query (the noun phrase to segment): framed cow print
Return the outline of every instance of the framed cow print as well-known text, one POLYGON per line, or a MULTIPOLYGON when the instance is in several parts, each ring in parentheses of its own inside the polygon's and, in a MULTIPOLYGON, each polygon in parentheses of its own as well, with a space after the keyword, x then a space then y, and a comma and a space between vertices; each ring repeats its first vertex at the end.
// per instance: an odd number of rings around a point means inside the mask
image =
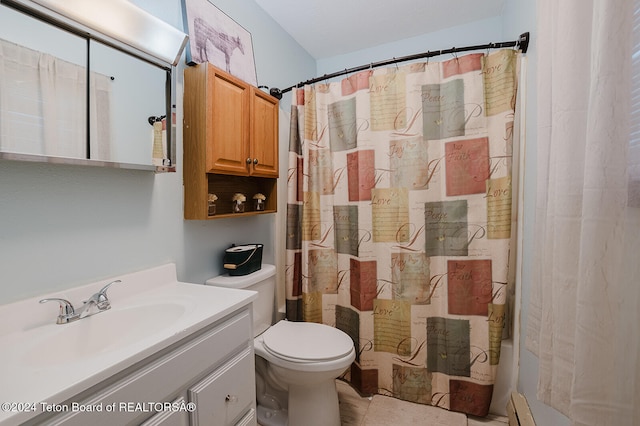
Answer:
POLYGON ((251 34, 227 15, 207 0, 182 0, 183 16, 185 28, 188 32, 189 40, 186 51, 186 61, 188 65, 208 62, 228 72, 253 86, 257 86, 257 80, 251 34))

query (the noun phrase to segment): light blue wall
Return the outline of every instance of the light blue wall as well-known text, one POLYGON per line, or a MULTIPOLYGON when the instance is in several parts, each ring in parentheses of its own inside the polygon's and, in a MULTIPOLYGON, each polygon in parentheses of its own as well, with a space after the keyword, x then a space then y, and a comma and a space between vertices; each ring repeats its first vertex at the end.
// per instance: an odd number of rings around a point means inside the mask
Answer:
MULTIPOLYGON (((199 283, 222 272, 220 254, 231 243, 261 242, 265 244, 264 261, 274 262, 275 229, 276 215, 203 221, 183 221, 182 149, 182 94, 184 61, 180 63, 177 73, 177 173, 155 175, 149 172, 6 161, 0 160, 0 304, 71 287, 168 262, 177 263, 179 280, 199 283)), ((261 8, 251 1, 213 0, 214 4, 251 33, 259 84, 284 87, 315 73, 316 61, 286 34, 261 8)), ((178 28, 183 28, 180 0, 133 0, 139 6, 178 28)), ((280 125, 281 144, 287 147, 288 127, 280 125)), ((289 110, 285 100, 281 107, 281 114, 286 125, 289 110)), ((281 163, 281 176, 286 176, 286 163, 281 163)), ((1 14, 6 6, 0 4, 1 14)))
MULTIPOLYGON (((320 76, 342 70, 374 62, 430 51, 448 49, 454 47, 458 47, 502 41, 502 25, 501 18, 497 17, 478 21, 434 32, 426 32, 424 35, 389 43, 347 54, 318 60, 317 76, 320 76)), ((434 60, 443 60, 440 56, 434 60)))

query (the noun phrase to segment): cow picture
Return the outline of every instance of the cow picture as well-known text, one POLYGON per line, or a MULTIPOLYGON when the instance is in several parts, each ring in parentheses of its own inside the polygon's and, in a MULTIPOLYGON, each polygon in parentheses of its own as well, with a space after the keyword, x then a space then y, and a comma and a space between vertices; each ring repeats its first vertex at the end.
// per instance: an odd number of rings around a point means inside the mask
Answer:
POLYGON ((257 82, 251 37, 250 33, 218 9, 207 0, 183 0, 183 15, 185 24, 188 29, 189 41, 187 52, 187 63, 191 65, 201 63, 208 62, 257 87, 257 82))

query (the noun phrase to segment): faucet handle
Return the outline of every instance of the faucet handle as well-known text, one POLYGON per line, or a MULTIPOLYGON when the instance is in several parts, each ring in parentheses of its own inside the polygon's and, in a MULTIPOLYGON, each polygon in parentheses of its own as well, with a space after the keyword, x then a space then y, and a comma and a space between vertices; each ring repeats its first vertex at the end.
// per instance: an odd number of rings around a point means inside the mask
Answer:
POLYGON ((120 283, 122 280, 115 280, 105 285, 100 291, 99 291, 90 298, 89 301, 93 301, 100 310, 105 310, 110 308, 110 302, 107 296, 107 291, 110 286, 115 283, 120 283))
POLYGON ((79 318, 79 315, 75 313, 75 310, 71 302, 65 299, 59 298, 47 298, 39 301, 40 304, 52 301, 57 301, 59 304, 59 314, 56 323, 61 324, 67 323, 75 320, 79 318))
POLYGON ((121 280, 117 279, 119 280, 115 280, 105 285, 98 293, 98 294, 103 295, 106 299, 106 292, 107 290, 112 284, 121 282, 121 280))

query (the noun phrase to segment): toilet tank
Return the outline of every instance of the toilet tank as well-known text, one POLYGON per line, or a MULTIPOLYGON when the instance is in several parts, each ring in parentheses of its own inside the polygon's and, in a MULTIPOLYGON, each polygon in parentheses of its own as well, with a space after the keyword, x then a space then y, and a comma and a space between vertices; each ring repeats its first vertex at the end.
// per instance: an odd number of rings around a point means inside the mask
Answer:
POLYGON ((275 287, 276 281, 275 272, 276 270, 274 265, 262 264, 262 268, 259 270, 250 274, 242 276, 231 276, 226 274, 211 278, 206 281, 207 285, 230 288, 250 290, 258 292, 258 297, 253 302, 253 315, 254 337, 262 333, 274 323, 275 317, 275 287))

